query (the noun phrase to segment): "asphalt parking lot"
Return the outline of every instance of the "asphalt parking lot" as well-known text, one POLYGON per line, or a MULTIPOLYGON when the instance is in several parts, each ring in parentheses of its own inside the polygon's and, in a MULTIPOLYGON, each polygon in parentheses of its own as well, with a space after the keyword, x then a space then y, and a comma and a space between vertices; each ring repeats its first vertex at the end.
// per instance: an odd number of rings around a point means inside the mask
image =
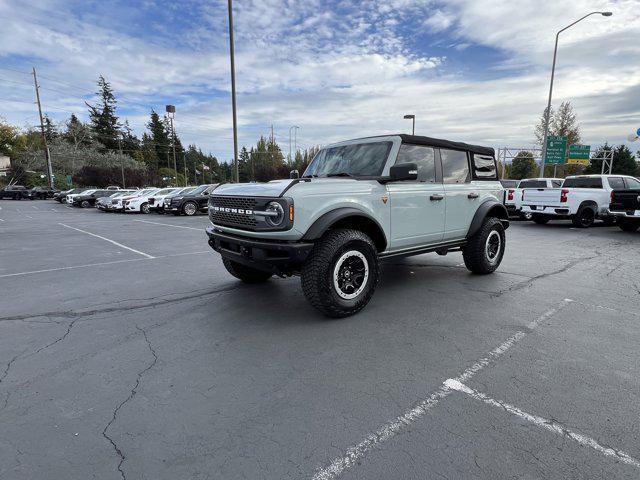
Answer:
POLYGON ((544 478, 640 478, 640 308, 640 236, 606 226, 577 231, 567 221, 541 225, 514 222, 507 233, 507 251, 500 269, 491 276, 473 276, 463 267, 461 254, 425 255, 386 264, 374 299, 361 314, 342 320, 325 320, 304 300, 298 278, 275 279, 262 286, 243 285, 226 273, 218 256, 208 247, 204 230, 208 217, 104 214, 93 209, 75 209, 49 201, 0 201, 0 479, 235 479, 544 478))

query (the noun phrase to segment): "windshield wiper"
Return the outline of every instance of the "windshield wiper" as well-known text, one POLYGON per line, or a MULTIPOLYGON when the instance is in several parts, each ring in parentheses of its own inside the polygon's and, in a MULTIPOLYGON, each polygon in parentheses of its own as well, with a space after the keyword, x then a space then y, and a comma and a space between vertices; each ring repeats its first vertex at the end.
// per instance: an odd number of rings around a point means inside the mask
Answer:
POLYGON ((332 177, 347 177, 354 178, 354 175, 351 174, 347 172, 341 172, 337 173, 330 173, 326 175, 327 178, 332 177))

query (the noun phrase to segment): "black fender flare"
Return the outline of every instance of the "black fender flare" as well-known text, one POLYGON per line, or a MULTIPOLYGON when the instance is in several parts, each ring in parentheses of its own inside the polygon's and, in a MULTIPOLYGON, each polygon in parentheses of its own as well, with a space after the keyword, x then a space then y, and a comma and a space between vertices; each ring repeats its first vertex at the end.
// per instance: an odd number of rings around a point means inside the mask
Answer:
POLYGON ((382 236, 386 245, 387 240, 383 229, 377 220, 367 213, 359 209, 351 207, 341 207, 328 212, 319 217, 309 228, 301 240, 306 241, 313 241, 319 239, 332 225, 341 220, 348 217, 359 217, 364 218, 374 223, 382 236))
POLYGON ((481 227, 485 219, 489 216, 499 218, 506 230, 509 227, 508 212, 504 205, 496 200, 487 200, 479 206, 473 218, 466 237, 469 238, 475 234, 481 227))

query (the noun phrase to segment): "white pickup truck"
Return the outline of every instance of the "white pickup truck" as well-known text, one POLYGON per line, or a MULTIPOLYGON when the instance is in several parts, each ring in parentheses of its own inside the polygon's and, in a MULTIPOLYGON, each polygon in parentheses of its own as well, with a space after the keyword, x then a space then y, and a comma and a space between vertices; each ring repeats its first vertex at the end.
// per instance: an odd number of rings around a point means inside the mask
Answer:
POLYGON ((606 223, 611 224, 615 223, 615 217, 609 212, 609 206, 612 190, 623 188, 625 184, 624 179, 629 177, 621 175, 579 175, 567 177, 560 188, 546 189, 523 189, 522 194, 522 206, 521 210, 523 214, 530 213, 533 221, 539 224, 544 224, 553 219, 571 219, 575 227, 582 228, 590 227, 596 219, 601 219, 606 223))
POLYGON ((522 219, 529 220, 531 219, 531 214, 526 212, 526 214, 521 211, 522 205, 522 190, 526 188, 534 188, 539 189, 556 188, 561 186, 563 182, 563 179, 557 178, 527 178, 525 179, 519 180, 515 187, 507 188, 505 187, 504 203, 510 216, 518 216, 522 219))

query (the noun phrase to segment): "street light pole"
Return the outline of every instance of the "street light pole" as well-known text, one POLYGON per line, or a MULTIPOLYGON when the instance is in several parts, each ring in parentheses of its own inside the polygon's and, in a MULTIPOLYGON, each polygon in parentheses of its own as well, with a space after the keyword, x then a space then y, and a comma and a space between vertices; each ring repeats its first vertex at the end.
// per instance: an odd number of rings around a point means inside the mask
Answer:
POLYGON ((237 128, 236 96, 235 68, 234 47, 233 24, 233 11, 232 0, 228 0, 229 33, 230 47, 230 63, 231 73, 232 95, 233 134, 234 150, 234 158, 236 182, 239 182, 238 151, 237 128))
POLYGON ((411 114, 407 114, 409 115, 404 115, 403 119, 411 119, 412 121, 412 135, 415 135, 415 115, 411 114))
POLYGON ((612 12, 606 12, 594 11, 584 16, 558 31, 556 34, 553 58, 550 84, 547 107, 545 111, 545 122, 542 149, 542 154, 540 170, 540 178, 544 178, 544 171, 546 151, 546 147, 551 111, 551 107, 553 87, 557 54, 558 42, 560 33, 568 29, 583 20, 592 15, 599 14, 607 17, 612 15, 612 12))

